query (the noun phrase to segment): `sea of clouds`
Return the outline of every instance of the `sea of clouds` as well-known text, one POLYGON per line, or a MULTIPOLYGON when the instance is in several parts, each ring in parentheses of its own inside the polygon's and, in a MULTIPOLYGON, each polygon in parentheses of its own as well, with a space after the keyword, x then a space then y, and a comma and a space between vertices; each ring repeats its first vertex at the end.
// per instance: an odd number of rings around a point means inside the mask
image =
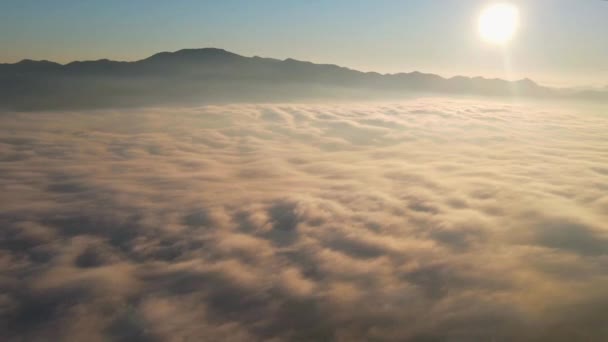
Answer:
POLYGON ((77 112, 5 113, 0 115, 0 339, 4 341, 363 341, 607 341, 608 337, 608 114, 474 100, 424 99, 398 103, 338 104, 234 105, 187 108, 77 112))

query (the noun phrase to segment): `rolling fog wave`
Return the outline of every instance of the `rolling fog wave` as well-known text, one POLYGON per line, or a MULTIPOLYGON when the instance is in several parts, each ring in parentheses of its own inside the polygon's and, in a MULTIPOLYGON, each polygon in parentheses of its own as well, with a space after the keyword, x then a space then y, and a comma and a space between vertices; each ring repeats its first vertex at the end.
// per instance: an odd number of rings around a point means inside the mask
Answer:
POLYGON ((254 340, 533 341, 608 340, 605 320, 608 292, 608 117, 590 113, 474 100, 429 99, 395 103, 320 105, 240 105, 92 112, 8 113, 0 116, 0 311, 0 336, 7 340, 250 341, 254 340))

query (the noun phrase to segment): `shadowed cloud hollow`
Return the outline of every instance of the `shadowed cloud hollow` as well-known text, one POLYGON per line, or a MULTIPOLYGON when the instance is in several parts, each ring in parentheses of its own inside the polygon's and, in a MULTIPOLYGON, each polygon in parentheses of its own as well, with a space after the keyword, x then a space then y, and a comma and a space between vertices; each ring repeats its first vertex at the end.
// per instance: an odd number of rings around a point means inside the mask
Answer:
POLYGON ((608 118, 599 114, 490 102, 431 99, 388 104, 310 105, 233 105, 186 108, 83 112, 5 113, 0 116, 0 340, 129 341, 283 341, 364 340, 409 341, 607 341, 605 318, 608 299, 608 118))

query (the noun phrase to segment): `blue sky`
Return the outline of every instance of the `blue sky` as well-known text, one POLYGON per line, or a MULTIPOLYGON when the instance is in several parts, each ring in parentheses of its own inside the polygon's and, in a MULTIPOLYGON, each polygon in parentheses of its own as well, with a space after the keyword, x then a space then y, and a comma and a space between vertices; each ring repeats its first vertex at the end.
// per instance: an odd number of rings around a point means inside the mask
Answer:
POLYGON ((157 0, 105 1, 79 0, 1 0, 0 8, 0 62, 13 62, 26 58, 60 61, 106 58, 128 60, 143 58, 156 52, 198 47, 219 47, 242 54, 281 58, 289 57, 317 62, 338 64, 358 69, 391 72, 419 70, 449 76, 458 74, 510 78, 531 77, 543 83, 557 85, 587 85, 608 84, 608 1, 594 0, 513 0, 520 8, 522 19, 519 35, 505 49, 483 43, 476 32, 476 19, 482 7, 494 1, 470 0, 412 1, 400 0, 299 0, 236 0, 206 1, 184 0, 162 1, 157 0), (505 60, 509 60, 510 72, 505 71, 505 60))

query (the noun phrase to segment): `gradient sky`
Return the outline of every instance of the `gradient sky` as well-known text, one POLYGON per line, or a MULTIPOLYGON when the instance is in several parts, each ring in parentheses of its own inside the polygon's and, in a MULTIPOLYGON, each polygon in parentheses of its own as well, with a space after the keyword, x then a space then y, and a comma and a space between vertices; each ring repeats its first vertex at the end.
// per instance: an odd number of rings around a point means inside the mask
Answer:
POLYGON ((343 0, 266 0, 260 1, 238 0, 205 1, 201 0, 103 0, 1 0, 0 8, 0 62, 15 62, 25 58, 61 61, 107 58, 121 60, 136 60, 158 52, 200 47, 220 47, 240 54, 280 58, 289 57, 316 62, 337 64, 357 69, 384 72, 405 72, 417 70, 450 76, 458 74, 515 79, 529 77, 547 85, 608 85, 608 0, 514 0, 520 7, 522 22, 518 35, 506 49, 482 43, 477 32, 476 22, 480 9, 493 0, 443 0, 439 1, 371 0, 365 1, 343 0), (505 71, 506 60, 510 67, 505 71))

